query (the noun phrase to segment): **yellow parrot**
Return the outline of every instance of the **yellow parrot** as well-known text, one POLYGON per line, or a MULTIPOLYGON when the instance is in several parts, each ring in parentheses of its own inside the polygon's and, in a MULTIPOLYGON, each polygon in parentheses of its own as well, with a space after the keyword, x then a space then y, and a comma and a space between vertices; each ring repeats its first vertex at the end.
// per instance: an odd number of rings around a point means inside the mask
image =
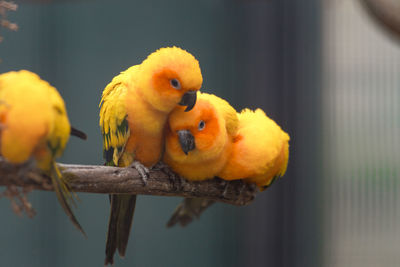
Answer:
POLYGON ((163 161, 172 168, 175 172, 191 181, 199 181, 214 178, 224 167, 229 159, 232 150, 232 146, 239 127, 239 121, 236 110, 226 101, 214 95, 205 93, 198 93, 198 98, 196 106, 191 111, 186 112, 180 107, 175 108, 168 118, 168 124, 166 136, 166 146, 163 161))
MULTIPOLYGON (((242 179, 246 182, 255 183, 261 191, 268 187, 276 177, 284 175, 287 167, 289 152, 289 136, 274 121, 267 117, 261 109, 254 111, 245 108, 241 113, 237 113, 227 102, 213 95, 203 93, 198 96, 197 104, 192 111, 185 113, 179 107, 174 109, 169 118, 166 139, 166 150, 163 159, 175 172, 189 180, 196 181, 211 179, 216 176, 226 180, 235 180, 242 179)), ((191 221, 193 216, 198 216, 202 210, 200 206, 210 205, 210 203, 206 204, 200 199, 187 200, 179 206, 167 225, 172 226, 178 222, 185 225, 191 221)))
POLYGON ((73 203, 73 199, 66 183, 63 179, 55 161, 56 158, 62 155, 70 135, 74 135, 86 140, 86 135, 78 130, 71 127, 67 115, 64 102, 58 91, 47 82, 43 80, 36 74, 26 70, 8 72, 0 75, 0 124, 2 125, 0 135, 0 154, 9 162, 15 164, 21 164, 33 160, 38 168, 51 177, 54 188, 60 204, 75 226, 86 236, 82 228, 75 217, 70 207, 70 203, 73 203))
MULTIPOLYGON (((167 118, 170 112, 178 105, 186 106, 186 111, 191 110, 196 102, 196 94, 202 84, 202 77, 199 63, 190 53, 177 47, 167 47, 158 50, 151 54, 140 64, 131 67, 114 78, 104 89, 100 105, 100 126, 103 136, 103 155, 106 161, 106 165, 124 167, 132 166, 137 169, 146 184, 148 168, 156 164, 161 158, 164 146, 164 137, 167 118)), ((117 249, 122 258, 125 254, 133 217, 136 199, 136 195, 124 194, 110 195, 111 206, 106 245, 106 254, 105 265, 113 263, 113 258, 117 249)))

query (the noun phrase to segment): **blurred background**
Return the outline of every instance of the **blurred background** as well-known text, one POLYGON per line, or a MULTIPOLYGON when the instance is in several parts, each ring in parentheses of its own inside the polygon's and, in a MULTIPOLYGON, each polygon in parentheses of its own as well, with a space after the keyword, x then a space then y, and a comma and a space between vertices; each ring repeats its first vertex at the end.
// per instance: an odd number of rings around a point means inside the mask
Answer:
MULTIPOLYGON (((400 266, 399 162, 400 158, 400 43, 392 24, 378 22, 374 16, 386 13, 366 12, 370 6, 360 3, 374 0, 241 0, 163 1, 49 0, 16 2, 19 10, 7 13, 9 20, 19 25, 17 33, 0 28, 4 40, 0 43, 0 72, 22 69, 34 71, 57 88, 65 99, 71 123, 89 135, 89 140, 85 142, 71 138, 61 163, 102 164, 102 146, 98 120, 98 106, 103 88, 119 72, 142 61, 148 54, 161 47, 176 45, 188 50, 200 61, 204 79, 203 91, 214 93, 228 100, 236 109, 260 107, 291 135, 289 168, 287 174, 266 191, 260 194, 251 205, 244 207, 216 204, 185 229, 178 227, 167 229, 165 224, 180 198, 139 196, 126 258, 122 261, 117 255, 115 266, 269 266, 277 267, 350 266, 400 266)), ((86 241, 64 214, 53 193, 35 191, 28 196, 37 211, 35 219, 17 217, 12 211, 8 200, 0 198, 0 266, 103 266, 109 204, 106 195, 78 194, 82 201, 75 213, 89 237, 86 241)), ((391 15, 400 13, 391 8, 391 15)))

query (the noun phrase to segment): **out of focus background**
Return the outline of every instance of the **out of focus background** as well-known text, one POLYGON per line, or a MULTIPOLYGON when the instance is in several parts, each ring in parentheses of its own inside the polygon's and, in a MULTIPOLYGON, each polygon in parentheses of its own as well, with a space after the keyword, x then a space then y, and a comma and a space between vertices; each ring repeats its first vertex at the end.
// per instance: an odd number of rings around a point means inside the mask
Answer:
MULTIPOLYGON (((249 206, 239 207, 217 204, 204 213, 201 218, 184 229, 179 227, 167 229, 165 224, 180 198, 139 196, 126 258, 122 261, 117 255, 115 266, 198 266, 339 267, 400 266, 400 213, 399 209, 400 171, 400 40, 394 28, 400 12, 400 2, 385 0, 380 4, 396 4, 384 12, 374 12, 373 0, 211 0, 195 1, 173 0, 167 1, 97 0, 27 1, 18 3, 17 12, 7 12, 7 18, 20 26, 16 33, 1 27, 0 34, 4 39, 0 44, 0 72, 22 69, 34 71, 57 88, 64 98, 72 124, 90 135, 87 142, 71 138, 61 163, 102 164, 102 145, 98 122, 98 105, 103 88, 119 72, 142 61, 148 54, 161 47, 177 45, 191 52, 200 62, 204 79, 203 91, 214 93, 228 100, 236 109, 261 107, 291 135, 289 168, 286 175, 263 193, 249 206)), ((86 241, 64 214, 53 193, 35 191, 28 196, 37 211, 35 219, 17 217, 12 211, 8 199, 0 198, 0 266, 103 266, 109 208, 107 195, 79 194, 81 202, 75 213, 89 236, 86 241)))

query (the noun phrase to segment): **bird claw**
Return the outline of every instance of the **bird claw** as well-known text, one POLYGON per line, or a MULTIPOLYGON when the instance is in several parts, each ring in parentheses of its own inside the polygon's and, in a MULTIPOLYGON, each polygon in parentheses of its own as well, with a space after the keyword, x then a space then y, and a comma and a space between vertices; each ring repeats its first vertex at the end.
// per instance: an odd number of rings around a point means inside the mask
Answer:
POLYGON ((172 176, 176 176, 176 175, 169 167, 169 166, 164 163, 165 162, 160 161, 152 167, 152 169, 157 170, 159 170, 163 172, 170 177, 172 176))
POLYGON ((176 173, 172 171, 168 165, 161 161, 154 165, 152 169, 159 170, 166 174, 167 175, 169 180, 173 186, 173 188, 176 188, 176 190, 179 190, 180 186, 181 186, 182 182, 181 178, 176 173), (178 184, 177 185, 177 186, 174 185, 178 184))
POLYGON ((143 164, 138 161, 134 161, 129 167, 134 168, 137 170, 140 175, 142 180, 145 186, 146 185, 147 185, 148 176, 150 172, 148 168, 143 165, 143 164))
POLYGON ((6 190, 2 193, 0 195, 1 198, 3 196, 9 198, 13 210, 17 215, 22 216, 23 212, 25 211, 25 212, 29 218, 33 218, 35 216, 36 212, 29 201, 28 202, 27 194, 33 189, 31 188, 23 188, 21 192, 17 187, 13 185, 9 185, 11 186, 7 186, 6 190))
POLYGON ((223 198, 227 199, 228 190, 231 184, 231 183, 235 183, 234 185, 232 184, 236 190, 237 196, 239 199, 243 197, 242 196, 243 192, 250 186, 247 183, 242 180, 232 181, 221 180, 221 186, 225 187, 224 188, 224 190, 222 194, 223 198), (240 185, 238 184, 239 182, 240 184, 240 185))
POLYGON ((220 182, 221 186, 225 189, 224 190, 222 194, 223 198, 227 198, 226 197, 228 190, 229 186, 229 182, 226 181, 221 179, 220 182))
POLYGON ((242 180, 240 180, 242 184, 242 185, 239 190, 239 196, 242 196, 243 191, 248 187, 248 184, 242 180))

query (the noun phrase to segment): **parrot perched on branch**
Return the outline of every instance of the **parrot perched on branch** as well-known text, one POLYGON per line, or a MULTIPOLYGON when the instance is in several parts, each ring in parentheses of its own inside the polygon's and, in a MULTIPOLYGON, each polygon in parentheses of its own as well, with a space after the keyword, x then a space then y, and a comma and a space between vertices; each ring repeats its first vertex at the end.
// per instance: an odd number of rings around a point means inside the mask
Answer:
MULTIPOLYGON (((153 166, 161 159, 164 146, 164 138, 167 119, 169 114, 177 105, 186 106, 183 112, 191 110, 196 102, 196 94, 202 84, 202 75, 198 61, 190 53, 177 47, 167 47, 158 50, 151 54, 140 64, 131 67, 114 78, 106 87, 103 92, 100 104, 100 126, 103 137, 103 155, 106 161, 106 165, 124 167, 132 166, 138 170, 145 184, 149 166, 153 166)), ((113 258, 117 249, 122 258, 125 254, 133 217, 136 199, 136 195, 124 194, 110 195, 111 206, 106 245, 106 254, 105 265, 113 263, 113 258)))
MULTIPOLYGON (((261 191, 268 187, 276 177, 283 176, 286 170, 289 156, 289 136, 272 120, 260 109, 253 111, 245 109, 238 113, 230 106, 228 102, 211 94, 199 93, 197 103, 194 109, 186 113, 179 107, 175 108, 169 117, 166 138, 166 149, 163 159, 175 172, 191 181, 198 181, 212 178, 216 176, 226 180, 235 180, 242 179, 246 182, 255 183, 261 191)), ((210 206, 209 201, 206 205, 197 199, 187 200, 177 208, 167 225, 172 226, 178 222, 185 225, 191 221, 193 216, 199 216, 199 206, 210 206)))
POLYGON ((16 164, 20 164, 31 161, 35 163, 35 166, 51 177, 55 192, 62 207, 71 220, 74 225, 86 236, 82 228, 75 217, 70 207, 71 203, 75 204, 66 182, 64 181, 55 161, 56 158, 62 155, 70 135, 74 135, 86 140, 86 135, 82 132, 70 126, 64 102, 58 91, 47 82, 43 80, 36 74, 26 70, 8 72, 0 75, 0 150, 1 156, 11 163, 16 164))

